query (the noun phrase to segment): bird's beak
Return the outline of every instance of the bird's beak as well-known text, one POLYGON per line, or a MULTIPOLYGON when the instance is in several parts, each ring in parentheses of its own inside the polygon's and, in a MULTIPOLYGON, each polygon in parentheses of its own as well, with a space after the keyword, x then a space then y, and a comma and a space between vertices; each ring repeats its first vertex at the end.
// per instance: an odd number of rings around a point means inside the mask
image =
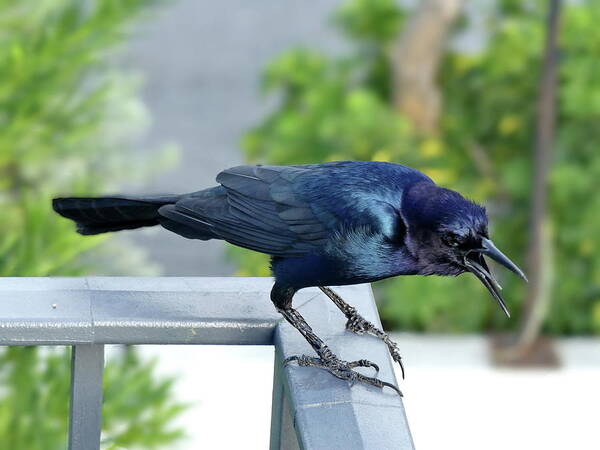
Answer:
POLYGON ((472 250, 465 255, 464 261, 465 267, 480 280, 488 290, 507 316, 510 317, 510 314, 504 301, 500 293, 501 287, 490 271, 483 257, 484 254, 516 274, 521 278, 526 281, 528 280, 522 270, 498 249, 495 246, 491 240, 481 237, 482 248, 472 250))
POLYGON ((502 265, 517 275, 526 282, 528 281, 523 271, 496 247, 491 240, 481 237, 482 244, 482 248, 479 252, 489 257, 495 261, 502 265))

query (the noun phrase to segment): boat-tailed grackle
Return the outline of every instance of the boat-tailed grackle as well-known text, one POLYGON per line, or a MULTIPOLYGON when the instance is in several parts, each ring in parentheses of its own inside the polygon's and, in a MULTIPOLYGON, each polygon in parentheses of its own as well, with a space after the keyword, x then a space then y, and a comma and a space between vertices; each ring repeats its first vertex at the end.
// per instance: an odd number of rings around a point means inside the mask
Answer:
POLYGON ((320 367, 343 379, 396 389, 394 385, 355 371, 356 366, 378 368, 376 364, 365 359, 350 362, 339 359, 315 333, 292 304, 293 295, 300 289, 317 285, 347 317, 347 329, 359 334, 371 334, 383 340, 404 372, 398 348, 386 333, 368 321, 327 286, 367 283, 399 275, 458 275, 469 271, 482 282, 505 313, 510 315, 500 293, 500 287, 485 262, 484 254, 525 279, 523 272, 494 246, 488 235, 488 222, 485 209, 454 191, 439 187, 423 173, 399 164, 376 162, 341 161, 321 164, 288 166, 245 165, 225 170, 217 175, 218 186, 183 195, 141 196, 115 196, 92 198, 58 198, 52 203, 56 212, 76 222, 78 232, 87 235, 158 225, 187 238, 204 240, 218 239, 271 256, 271 267, 275 280, 270 299, 285 319, 299 331, 315 350, 317 356, 302 355, 289 358, 286 363, 295 361, 298 365, 320 367))

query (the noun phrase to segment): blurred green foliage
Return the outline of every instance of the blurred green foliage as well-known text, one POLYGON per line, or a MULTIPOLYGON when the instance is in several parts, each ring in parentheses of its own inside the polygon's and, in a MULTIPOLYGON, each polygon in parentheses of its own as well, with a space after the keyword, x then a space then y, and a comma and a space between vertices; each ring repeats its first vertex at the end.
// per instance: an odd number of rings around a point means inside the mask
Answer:
MULTIPOLYGON (((70 352, 51 347, 11 347, 0 354, 0 385, 7 390, 0 403, 0 435, 3 449, 61 450, 66 448, 67 422, 70 390, 69 368, 70 364, 70 352)), ((183 436, 182 430, 174 428, 169 423, 187 407, 172 401, 172 387, 175 380, 171 378, 157 378, 154 374, 155 361, 146 362, 140 359, 132 347, 119 348, 119 354, 111 358, 104 371, 102 449, 160 449, 169 447, 183 436)))
MULTIPOLYGON (((334 21, 351 43, 351 55, 336 58, 308 49, 292 49, 274 60, 265 70, 263 90, 279 97, 278 107, 242 139, 249 160, 280 164, 297 164, 346 159, 395 161, 423 170, 441 185, 461 191, 477 201, 485 203, 491 218, 491 233, 501 248, 522 266, 526 251, 537 93, 545 33, 547 1, 496 1, 487 16, 483 50, 471 53, 450 43, 439 71, 439 83, 444 100, 438 133, 434 136, 419 135, 392 106, 390 48, 402 29, 405 13, 393 0, 349 0, 337 11, 334 21)), ((600 51, 600 3, 592 0, 565 3, 560 38, 561 58, 559 86, 557 136, 550 178, 550 224, 553 260, 552 305, 545 327, 548 332, 563 334, 600 333, 600 259, 598 249, 600 194, 596 188, 600 173, 600 154, 595 147, 600 140, 600 127, 596 126, 600 111, 600 78, 596 76, 600 51)), ((517 326, 524 289, 514 278, 499 271, 511 309, 518 320, 505 321, 478 281, 468 275, 452 278, 401 277, 377 284, 383 319, 394 328, 443 332, 468 332, 517 326)), ((265 274, 268 258, 233 248, 230 252, 240 265, 240 275, 265 274)), ((466 16, 454 33, 469 25, 466 16)))
MULTIPOLYGON (((122 180, 131 181, 130 167, 134 165, 139 173, 140 161, 124 158, 136 127, 143 125, 143 110, 136 96, 134 81, 114 69, 114 47, 122 41, 128 26, 147 9, 149 3, 142 0, 106 0, 88 1, 66 0, 20 1, 0 0, 0 276, 48 276, 81 275, 90 268, 82 262, 81 255, 105 241, 104 237, 83 237, 76 234, 71 223, 58 217, 51 211, 51 198, 62 193, 88 194, 107 189, 122 180)), ((0 355, 0 447, 15 450, 65 449, 70 369, 68 349, 41 349, 30 347, 2 349, 0 355)), ((154 377, 153 364, 140 360, 130 349, 124 356, 107 362, 105 373, 105 391, 103 432, 104 448, 163 448, 181 437, 181 431, 172 428, 172 419, 183 407, 171 400, 172 380, 154 377)))

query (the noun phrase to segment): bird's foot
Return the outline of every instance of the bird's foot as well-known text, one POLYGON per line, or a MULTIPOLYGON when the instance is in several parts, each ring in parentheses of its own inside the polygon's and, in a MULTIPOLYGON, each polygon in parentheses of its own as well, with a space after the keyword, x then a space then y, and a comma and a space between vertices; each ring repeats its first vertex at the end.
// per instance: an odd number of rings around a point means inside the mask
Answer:
POLYGON ((391 355, 393 360, 399 364, 401 369, 403 380, 405 374, 401 356, 397 344, 393 341, 391 339, 388 334, 378 328, 372 323, 363 318, 356 310, 355 308, 351 307, 346 325, 346 329, 360 335, 368 333, 381 339, 387 346, 391 355))
POLYGON ((393 389, 402 397, 401 391, 394 385, 380 380, 374 377, 369 377, 358 372, 352 369, 359 367, 373 367, 378 374, 379 368, 374 362, 363 359, 349 362, 338 359, 333 353, 326 349, 319 358, 305 355, 292 356, 285 359, 283 364, 285 366, 292 362, 296 362, 299 366, 306 367, 316 367, 326 370, 338 378, 349 381, 352 385, 356 382, 360 382, 374 386, 382 389, 387 386, 393 389))

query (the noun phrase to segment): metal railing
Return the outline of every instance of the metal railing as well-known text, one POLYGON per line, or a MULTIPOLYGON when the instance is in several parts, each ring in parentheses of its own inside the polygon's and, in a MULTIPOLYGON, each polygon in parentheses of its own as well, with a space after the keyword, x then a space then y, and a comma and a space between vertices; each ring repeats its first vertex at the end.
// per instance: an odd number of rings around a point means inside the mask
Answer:
MULTIPOLYGON (((313 352, 299 334, 276 312, 269 299, 272 280, 267 278, 5 278, 0 281, 0 345, 72 345, 71 392, 69 426, 69 450, 92 450, 100 447, 102 384, 105 344, 166 344, 275 345, 275 354, 270 449, 414 449, 401 398, 395 392, 359 385, 352 386, 321 370, 290 365, 283 369, 282 362, 289 355, 313 352)), ((380 364, 380 378, 394 382, 393 367, 386 346, 376 338, 355 335, 344 330, 345 318, 318 289, 304 289, 295 296, 294 304, 315 330, 341 358, 349 360, 368 358, 380 364)), ((380 324, 370 286, 361 285, 335 288, 370 321, 380 324)))

